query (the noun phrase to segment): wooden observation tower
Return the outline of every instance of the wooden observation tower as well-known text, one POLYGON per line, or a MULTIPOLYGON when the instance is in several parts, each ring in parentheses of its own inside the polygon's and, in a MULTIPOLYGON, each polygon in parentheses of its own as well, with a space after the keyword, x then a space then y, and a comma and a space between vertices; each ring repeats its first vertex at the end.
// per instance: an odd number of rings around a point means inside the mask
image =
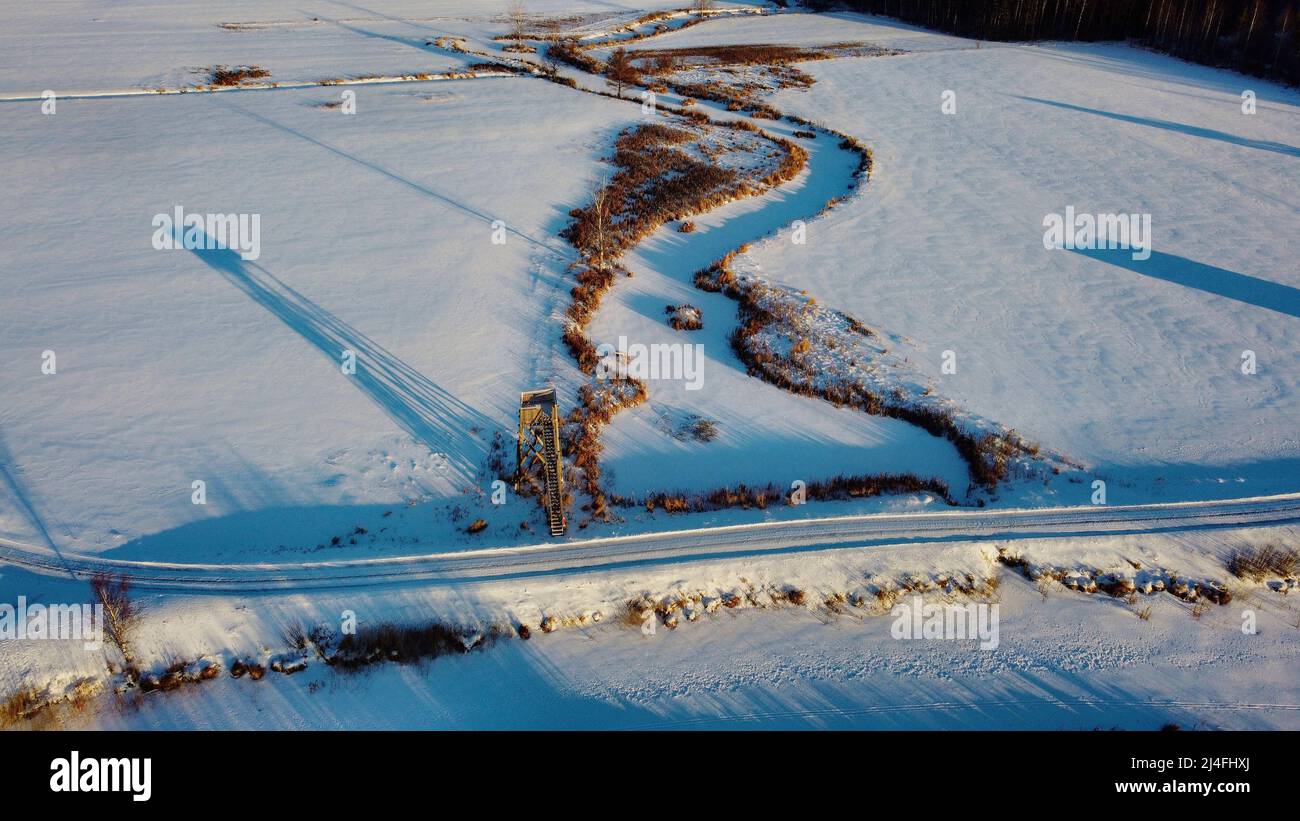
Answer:
POLYGON ((563 507, 563 485, 559 414, 555 387, 522 392, 520 403, 517 449, 517 474, 521 480, 536 462, 540 463, 544 480, 544 500, 551 536, 565 535, 567 523, 563 507))

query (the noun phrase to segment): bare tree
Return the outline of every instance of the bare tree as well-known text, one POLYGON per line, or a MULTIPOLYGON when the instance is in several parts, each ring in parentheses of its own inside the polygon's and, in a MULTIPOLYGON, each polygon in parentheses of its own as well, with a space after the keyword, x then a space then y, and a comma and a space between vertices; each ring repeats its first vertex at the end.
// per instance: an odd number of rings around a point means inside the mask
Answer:
POLYGON ((605 73, 608 81, 615 86, 617 94, 621 99, 624 86, 637 83, 640 78, 639 73, 625 48, 621 47, 612 52, 606 64, 605 73))
POLYGON ((702 17, 707 13, 712 11, 715 7, 714 0, 692 0, 691 8, 697 15, 702 17))
POLYGON ((110 639, 118 648, 125 662, 129 665, 133 664, 129 643, 131 630, 139 614, 138 606, 130 599, 130 583, 128 578, 124 576, 115 577, 110 573, 98 572, 92 578, 90 584, 95 601, 102 606, 102 624, 110 639))
POLYGON ((517 45, 522 43, 525 38, 527 19, 526 9, 523 0, 513 0, 507 9, 507 17, 510 24, 510 35, 517 45))
POLYGON ((591 256, 596 268, 602 270, 606 267, 606 253, 610 246, 609 226, 611 219, 607 176, 593 180, 591 193, 592 201, 591 209, 593 233, 591 256))

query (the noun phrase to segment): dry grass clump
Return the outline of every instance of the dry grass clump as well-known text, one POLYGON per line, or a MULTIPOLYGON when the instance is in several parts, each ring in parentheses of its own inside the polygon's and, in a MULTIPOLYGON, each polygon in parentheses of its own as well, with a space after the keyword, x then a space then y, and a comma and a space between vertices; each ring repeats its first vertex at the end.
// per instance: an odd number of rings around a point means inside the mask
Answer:
POLYGON ((731 111, 747 111, 751 116, 776 120, 782 117, 779 111, 756 100, 759 95, 778 89, 811 87, 815 81, 812 76, 795 67, 793 63, 828 59, 849 54, 888 53, 884 50, 859 44, 841 43, 814 49, 778 44, 749 44, 695 47, 631 52, 629 57, 638 70, 660 79, 660 83, 685 96, 719 102, 731 111), (685 82, 679 72, 705 70, 710 78, 703 82, 685 82))
POLYGON ((562 235, 589 260, 613 260, 666 223, 710 210, 738 197, 757 193, 796 177, 808 160, 806 150, 788 140, 766 136, 749 122, 739 122, 717 126, 761 135, 783 149, 779 165, 761 178, 749 179, 737 171, 697 159, 681 149, 682 145, 701 142, 702 136, 689 129, 654 123, 623 131, 615 141, 613 161, 619 170, 588 207, 571 210, 572 221, 562 235))
POLYGON ((689 426, 687 431, 691 438, 697 441, 704 442, 710 442, 715 440, 718 434, 716 423, 711 420, 703 418, 696 418, 689 426))
MULTIPOLYGON (((619 266, 610 264, 602 265, 576 265, 578 271, 576 275, 577 285, 570 291, 571 303, 566 312, 567 318, 580 327, 587 324, 598 308, 601 300, 614 283, 617 275, 622 270, 619 266)), ((591 373, 591 368, 584 367, 584 372, 591 373)), ((595 360, 591 360, 590 365, 594 368, 595 360)))
POLYGON ((222 669, 220 663, 211 659, 201 658, 193 661, 173 660, 163 670, 156 672, 139 673, 136 683, 141 693, 160 691, 171 691, 188 684, 195 684, 215 678, 222 669))
POLYGON ((844 150, 853 151, 859 155, 859 162, 853 173, 854 179, 869 179, 874 163, 874 156, 872 150, 855 137, 844 135, 841 140, 839 147, 844 150))
POLYGON ((31 720, 51 705, 46 693, 34 688, 25 688, 11 694, 0 703, 0 728, 9 728, 31 720))
POLYGON ((283 674, 290 675, 305 670, 308 666, 308 660, 304 655, 298 654, 286 654, 272 658, 270 666, 273 671, 283 674))
POLYGON ((265 666, 259 663, 242 659, 236 659, 230 666, 230 675, 234 678, 241 678, 245 675, 248 675, 250 679, 255 681, 260 680, 264 677, 266 670, 265 666))
POLYGON ((466 71, 472 74, 477 74, 483 72, 507 72, 515 74, 519 74, 524 71, 516 66, 495 62, 477 62, 467 66, 466 71))
POLYGON ((566 37, 561 32, 589 21, 589 16, 578 14, 537 15, 533 14, 517 15, 512 11, 508 11, 506 16, 512 30, 506 34, 495 35, 491 39, 498 42, 518 42, 524 40, 550 41, 566 37))
POLYGON ((668 323, 674 330, 700 330, 703 326, 701 309, 688 303, 677 305, 668 304, 664 311, 668 316, 668 323))
POLYGON ((585 327, 622 270, 616 258, 669 220, 710 208, 739 194, 738 174, 700 161, 675 148, 697 140, 699 136, 687 130, 654 123, 622 132, 616 141, 612 161, 620 171, 594 194, 591 205, 571 211, 572 221, 561 234, 583 255, 567 316, 570 321, 562 339, 584 373, 593 373, 598 360, 594 346, 585 334, 585 327))
POLYGON ((706 83, 688 83, 680 82, 664 83, 668 88, 684 97, 683 105, 687 104, 684 100, 690 100, 692 105, 699 98, 724 104, 728 111, 745 111, 756 117, 775 120, 780 119, 781 115, 778 110, 754 99, 765 88, 759 86, 740 82, 728 83, 717 79, 706 83))
POLYGON ((43 730, 60 729, 70 717, 84 713, 93 700, 103 689, 102 681, 91 677, 84 677, 76 680, 58 692, 52 692, 47 688, 24 687, 0 700, 0 729, 17 728, 43 730))
POLYGON ((257 65, 237 66, 218 65, 211 68, 209 72, 209 84, 216 87, 224 87, 241 85, 247 81, 264 78, 270 76, 269 71, 257 65))
POLYGON ((542 76, 549 81, 571 88, 578 89, 577 81, 570 77, 552 73, 547 73, 542 76))
POLYGON ((835 57, 837 50, 842 50, 847 44, 837 44, 816 49, 777 44, 740 44, 728 45, 689 47, 631 52, 630 56, 636 61, 647 63, 655 74, 673 70, 683 64, 726 65, 785 65, 790 63, 829 59, 835 57))
POLYGON ((555 60, 591 74, 599 74, 603 72, 604 66, 600 61, 584 53, 577 41, 570 39, 556 41, 547 46, 546 58, 555 60))
MULTIPOLYGON (((731 508, 752 509, 765 509, 770 505, 791 504, 789 491, 774 484, 751 486, 742 483, 697 493, 663 492, 647 495, 641 503, 647 511, 662 510, 672 513, 704 512, 731 508)), ((880 474, 876 475, 839 475, 826 480, 806 483, 806 500, 825 501, 872 497, 892 493, 932 493, 950 502, 949 489, 940 479, 918 477, 912 474, 880 474)))
MULTIPOLYGON (((571 211, 572 221, 562 234, 582 255, 571 296, 562 340, 584 374, 594 374, 600 358, 585 328, 621 272, 630 274, 617 261, 619 256, 665 223, 710 209, 742 195, 759 191, 795 176, 806 162, 806 152, 785 140, 772 140, 784 150, 779 166, 756 181, 743 178, 740 173, 689 156, 681 147, 702 139, 696 131, 653 122, 619 134, 612 161, 619 170, 608 182, 594 190, 591 204, 571 211)), ((645 401, 648 394, 645 384, 632 379, 613 379, 580 388, 580 405, 570 414, 564 439, 566 452, 582 475, 581 485, 592 499, 587 507, 593 517, 609 518, 609 500, 600 485, 600 430, 618 410, 645 401)), ((747 124, 740 130, 757 131, 747 124)))
POLYGON ((509 632, 509 628, 495 626, 485 631, 434 622, 422 624, 398 624, 389 622, 361 628, 354 634, 344 634, 337 642, 337 646, 322 654, 326 663, 337 669, 349 671, 384 661, 407 663, 429 660, 448 654, 461 654, 489 646, 509 632))
POLYGON ((645 596, 640 596, 626 602, 619 611, 617 621, 622 626, 634 628, 641 628, 647 620, 653 617, 656 611, 656 604, 645 596))
POLYGON ((1227 571, 1237 578, 1258 581, 1271 577, 1289 578, 1295 576, 1300 568, 1300 553, 1294 548, 1284 549, 1271 545, 1260 547, 1248 547, 1235 549, 1226 562, 1227 571))
POLYGON ((1150 595, 1166 592, 1183 601, 1194 604, 1202 603, 1228 605, 1234 598, 1221 582, 1208 580, 1199 581, 1183 578, 1174 573, 1155 568, 1139 569, 1136 578, 1131 578, 1127 571, 1105 570, 1089 567, 1060 567, 1036 564, 1004 547, 999 549, 996 561, 1014 570, 1027 579, 1036 583, 1045 597, 1053 584, 1059 584, 1070 591, 1092 594, 1099 592, 1136 604, 1139 595, 1150 595))
MULTIPOLYGON (((671 29, 666 23, 660 22, 673 16, 674 12, 662 11, 646 14, 630 22, 618 31, 623 32, 632 32, 631 36, 619 37, 615 40, 597 40, 579 44, 579 48, 585 49, 601 47, 616 44, 625 44, 643 41, 667 32, 671 29), (647 27, 638 33, 636 29, 647 27)), ((702 22, 700 18, 685 21, 672 30, 680 31, 702 22)))
POLYGON ((612 162, 620 169, 604 189, 608 205, 601 207, 596 203, 573 212, 573 221, 562 233, 588 259, 600 255, 618 256, 670 220, 709 209, 737 195, 739 174, 696 159, 673 147, 698 140, 693 132, 652 122, 624 132, 617 138, 612 162))
POLYGON ((583 384, 579 390, 580 404, 571 411, 566 420, 563 444, 566 456, 581 473, 583 488, 590 498, 589 510, 593 517, 609 519, 609 501, 600 481, 602 473, 599 466, 599 458, 604 449, 599 436, 601 430, 619 410, 640 404, 648 399, 648 392, 644 383, 638 380, 614 378, 595 384, 583 384))
MULTIPOLYGON (((947 409, 936 405, 921 405, 874 393, 863 384, 823 380, 819 365, 804 358, 813 345, 795 343, 790 355, 782 355, 758 340, 759 333, 771 328, 786 336, 795 336, 790 316, 763 306, 774 291, 763 284, 740 283, 730 266, 735 252, 694 275, 695 286, 703 290, 722 293, 738 302, 740 323, 730 336, 731 345, 749 373, 795 394, 822 398, 838 406, 854 407, 869 414, 900 419, 951 441, 966 463, 973 485, 991 490, 1008 476, 1010 460, 1019 453, 1036 453, 1037 447, 1024 441, 1013 431, 997 434, 971 431, 962 426, 947 409)), ((870 331, 855 321, 849 324, 859 326, 869 335, 870 331)))

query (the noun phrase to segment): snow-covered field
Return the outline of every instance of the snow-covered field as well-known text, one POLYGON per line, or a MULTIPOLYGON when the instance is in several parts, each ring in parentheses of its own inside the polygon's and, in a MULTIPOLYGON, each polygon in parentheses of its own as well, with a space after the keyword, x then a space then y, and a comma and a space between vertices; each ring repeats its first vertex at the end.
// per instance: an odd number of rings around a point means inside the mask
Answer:
MULTIPOLYGON (((820 300, 916 341, 915 365, 963 407, 1002 422, 1109 480, 1111 501, 1229 497, 1291 489, 1300 475, 1300 376, 1295 367, 1300 347, 1300 93, 1121 46, 987 46, 983 48, 919 53, 867 61, 841 60, 806 64, 818 81, 808 92, 781 92, 776 105, 864 138, 874 147, 879 169, 866 195, 826 215, 802 247, 777 241, 755 249, 749 260, 771 278, 808 290, 820 300), (1072 206, 1079 213, 1150 213, 1154 246, 1149 261, 1136 261, 1125 251, 1076 252, 1043 248, 1043 218, 1072 206), (1243 89, 1259 95, 1255 115, 1241 113, 1243 89), (956 374, 941 373, 944 350, 956 353, 956 374), (1242 353, 1254 351, 1257 373, 1242 374, 1242 353), (941 113, 944 91, 955 92, 956 114, 941 113)), ((1059 501, 1085 503, 1079 493, 1059 501)))
MULTIPOLYGON (((356 114, 343 113, 340 86, 199 92, 212 65, 259 65, 284 84, 460 71, 481 58, 433 44, 456 36, 472 51, 501 56, 507 1, 83 2, 0 11, 0 158, 8 169, 0 222, 0 538, 65 553, 135 561, 264 563, 408 555, 541 542, 545 521, 534 499, 490 503, 493 453, 513 466, 518 391, 554 382, 567 411, 583 379, 560 338, 577 253, 558 234, 589 199, 618 133, 657 117, 633 103, 583 92, 604 83, 565 67, 578 89, 531 76, 395 81, 354 87, 356 114), (259 215, 261 252, 154 250, 155 216, 176 210, 259 215)), ((968 470, 952 444, 908 423, 796 396, 748 375, 729 344, 737 303, 693 287, 692 274, 748 242, 734 269, 798 291, 879 331, 912 381, 977 418, 1013 428, 1074 468, 1018 479, 979 501, 996 506, 1086 505, 1102 478, 1111 504, 1259 496, 1300 486, 1300 93, 1121 45, 981 44, 857 14, 778 13, 762 3, 728 3, 746 11, 636 42, 637 50, 770 43, 811 46, 860 42, 907 53, 800 63, 817 84, 773 93, 761 101, 856 138, 875 152, 871 182, 851 188, 856 155, 791 121, 753 121, 808 150, 808 165, 791 183, 661 228, 620 260, 633 275, 618 280, 587 328, 593 341, 702 344, 703 379, 650 380, 648 402, 616 416, 602 434, 608 490, 629 495, 873 473, 937 477, 964 499, 968 470), (1043 217, 1065 212, 1151 214, 1152 255, 1043 248, 1043 217), (699 306, 704 328, 677 332, 664 321, 666 304, 699 306), (712 442, 679 434, 697 418, 715 423, 712 442), (1255 114, 1242 113, 1243 89, 1259 96, 1255 114)), ((287 620, 335 622, 343 609, 373 620, 444 618, 464 623, 602 611, 606 620, 417 667, 382 666, 347 678, 325 672, 204 684, 204 691, 152 696, 137 711, 93 717, 94 726, 698 726, 1037 727, 1150 726, 1297 727, 1295 612, 1281 594, 1243 588, 1237 602, 1191 618, 1188 603, 1158 595, 1148 621, 1120 600, 1038 590, 1002 568, 1000 649, 891 640, 886 616, 832 615, 817 603, 865 576, 987 569, 997 544, 949 541, 657 568, 652 561, 593 573, 352 593, 149 595, 141 645, 149 659, 276 652, 287 620), (611 622, 631 595, 742 585, 745 579, 816 590, 810 607, 718 613, 651 638, 611 622), (1258 636, 1237 630, 1246 601, 1261 612, 1258 636)), ((1284 527, 1044 541, 1055 562, 1108 567, 1136 549, 1167 557, 1179 572, 1218 576, 1233 544, 1295 544, 1295 531, 1284 527)), ((759 521, 944 506, 921 493, 849 502, 676 516, 623 507, 613 523, 588 522, 576 502, 569 539, 759 521)), ((528 13, 599 40, 669 1, 529 0, 528 13)), ((0 642, 0 693, 81 669, 102 673, 102 660, 40 642, 0 642)), ((86 585, 0 565, 0 600, 84 601, 86 585)), ((696 106, 718 120, 746 118, 703 99, 696 106)))
POLYGON ((385 504, 461 493, 474 476, 495 426, 509 426, 519 386, 554 366, 548 313, 564 292, 555 263, 568 253, 556 234, 566 204, 577 204, 602 140, 625 119, 623 107, 533 80, 496 78, 362 89, 355 117, 317 106, 340 98, 337 89, 64 101, 52 119, 6 106, 7 154, 30 170, 15 181, 6 216, 11 238, 2 293, 8 314, 3 333, 8 362, 2 430, 7 490, 4 521, 7 534, 94 551, 190 522, 280 507, 385 504), (178 205, 196 211, 260 213, 262 254, 251 262, 232 252, 155 251, 150 220, 178 205), (521 117, 555 140, 529 145, 518 133, 521 117), (191 504, 193 480, 207 482, 207 505, 191 504), (357 351, 356 376, 342 374, 343 351, 357 351), (57 354, 57 374, 41 374, 41 352, 57 354), (507 225, 504 244, 493 243, 495 220, 507 225), (10 313, 35 299, 42 307, 10 313))
MULTIPOLYGON (((195 71, 217 65, 260 64, 272 72, 272 81, 312 81, 370 74, 397 74, 444 70, 462 65, 462 60, 426 48, 425 43, 443 36, 488 37, 504 31, 509 0, 430 2, 423 0, 309 0, 291 3, 250 0, 216 3, 170 0, 122 3, 93 0, 64 0, 55 6, 5 9, 5 28, 0 34, 0 97, 38 95, 47 88, 61 95, 79 92, 176 87, 204 82, 195 71)), ((526 5, 534 19, 584 15, 594 27, 620 25, 646 11, 675 7, 670 0, 611 2, 607 0, 533 0, 526 5)))

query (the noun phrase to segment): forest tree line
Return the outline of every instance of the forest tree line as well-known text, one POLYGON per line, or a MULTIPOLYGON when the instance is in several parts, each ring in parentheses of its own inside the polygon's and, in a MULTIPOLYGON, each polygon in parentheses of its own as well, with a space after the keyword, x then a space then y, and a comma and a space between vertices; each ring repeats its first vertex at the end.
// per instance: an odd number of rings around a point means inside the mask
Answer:
POLYGON ((843 7, 883 15, 969 38, 1005 41, 1044 40, 1127 40, 1185 59, 1300 85, 1300 0, 806 0, 813 8, 843 7))

